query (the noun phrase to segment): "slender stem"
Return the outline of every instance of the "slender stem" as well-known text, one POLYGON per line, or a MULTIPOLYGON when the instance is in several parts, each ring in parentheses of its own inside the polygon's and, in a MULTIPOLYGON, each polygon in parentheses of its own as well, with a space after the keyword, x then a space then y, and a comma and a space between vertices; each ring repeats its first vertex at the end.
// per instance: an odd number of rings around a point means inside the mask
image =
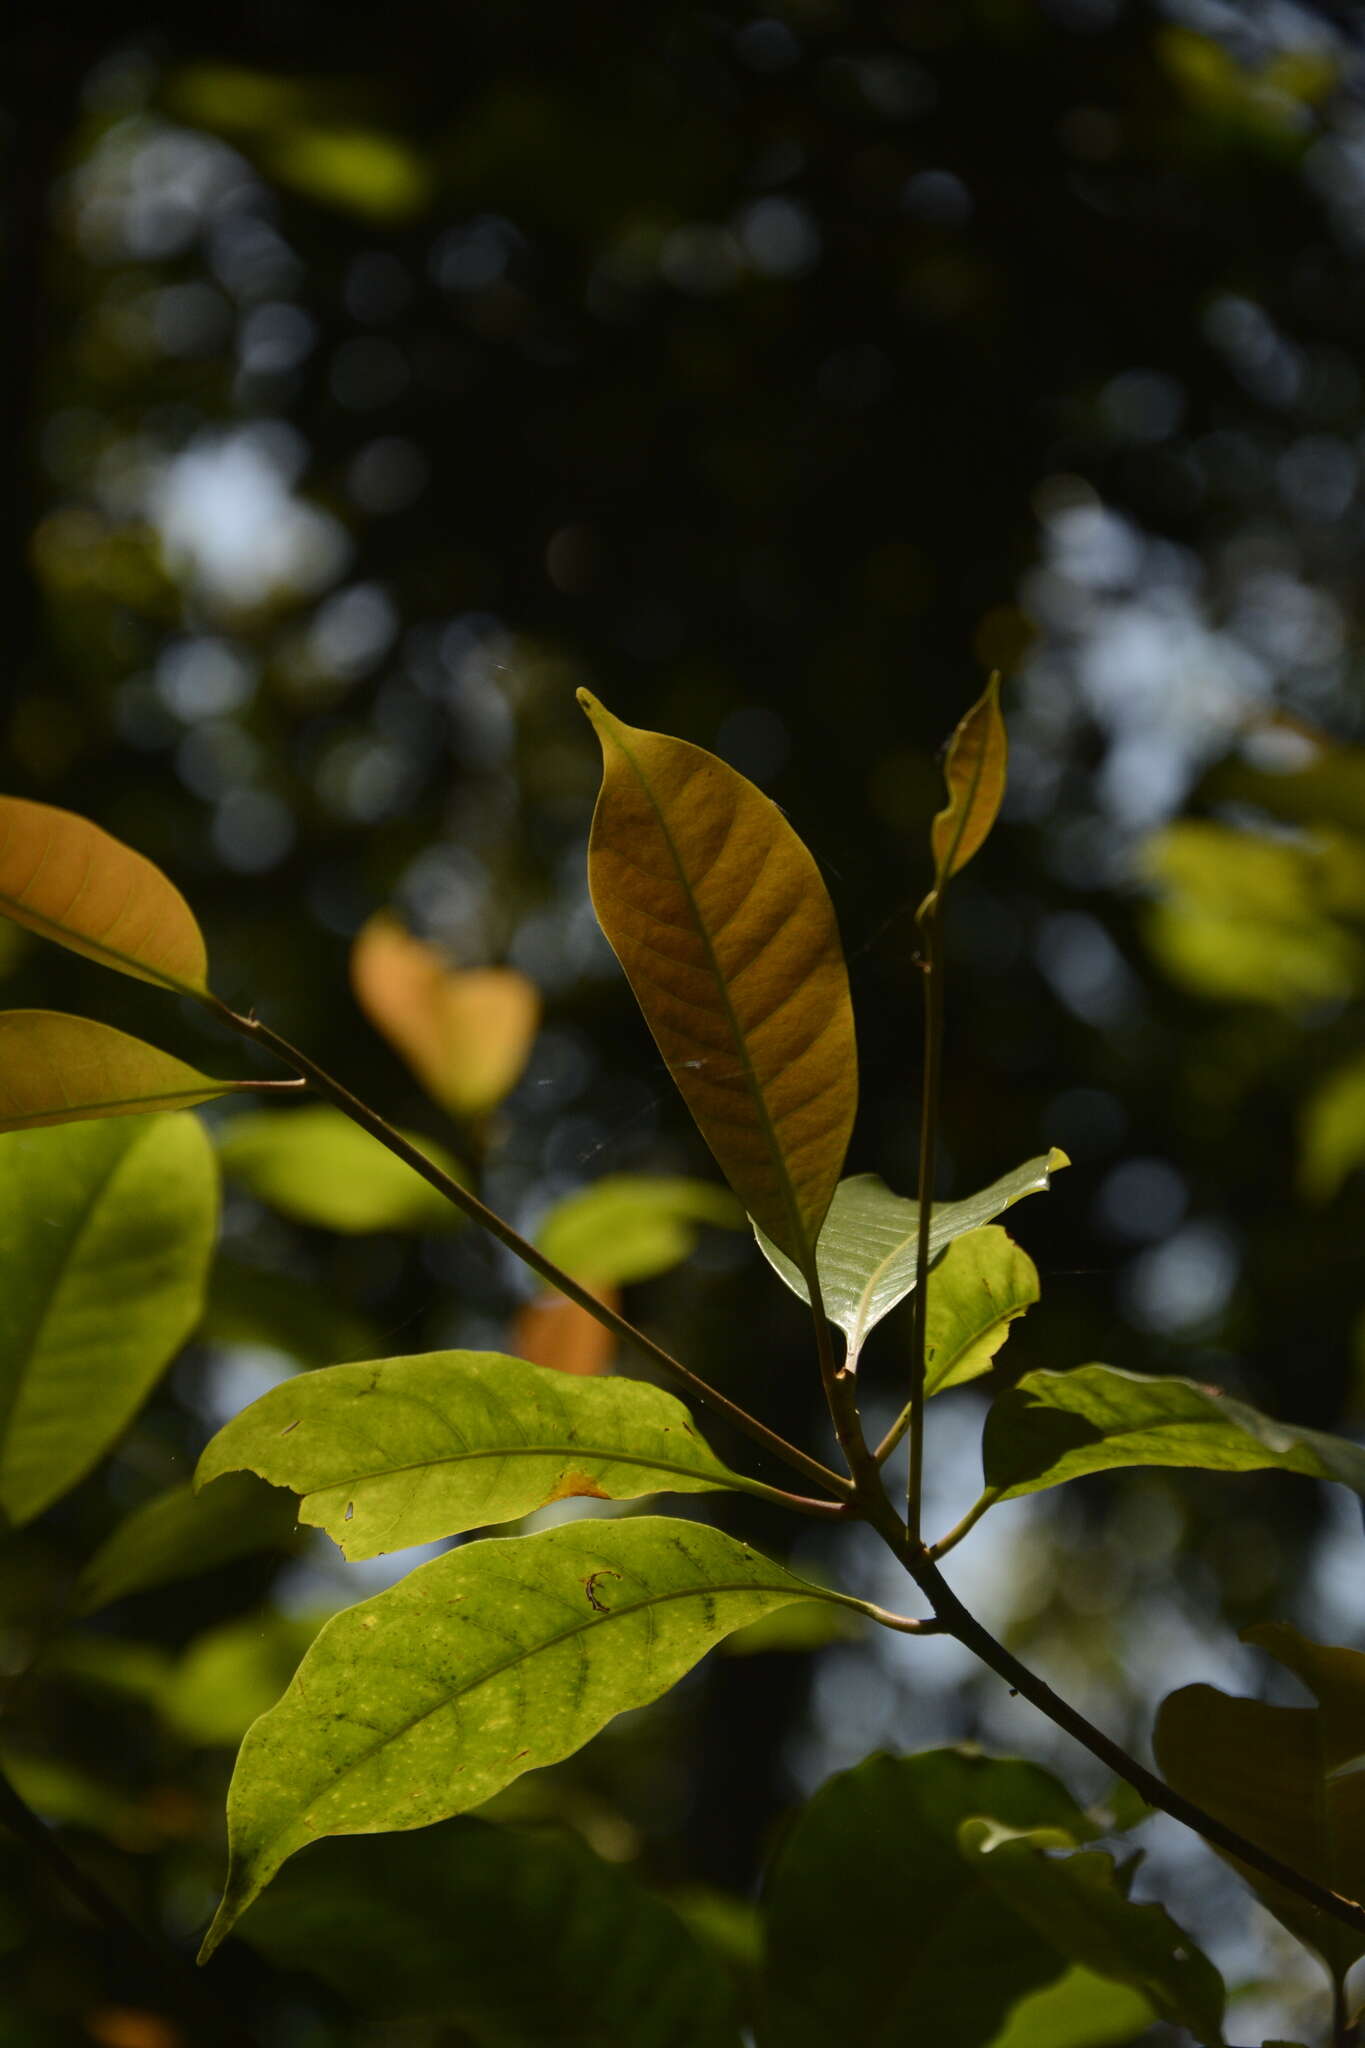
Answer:
POLYGON ((253 1016, 241 1016, 214 998, 209 998, 214 1014, 240 1033, 262 1044, 471 1218, 485 1228, 537 1274, 618 1337, 642 1349, 688 1389, 695 1398, 725 1418, 770 1453, 837 1498, 828 1502, 799 1496, 783 1496, 784 1505, 799 1505, 801 1512, 826 1516, 841 1515, 854 1490, 845 1480, 789 1442, 692 1371, 546 1257, 510 1225, 308 1057, 253 1016))
POLYGON ((924 1037, 918 1187, 919 1206, 916 1263, 916 1284, 912 1306, 911 1383, 909 1407, 909 1469, 907 1499, 907 1521, 913 1543, 920 1543, 924 1444, 924 1395, 926 1372, 927 1286, 933 1204, 943 1029, 943 1004, 940 944, 941 897, 937 891, 929 898, 919 923, 925 953, 921 963, 924 980, 924 1037))
POLYGON ((824 1306, 819 1278, 813 1261, 805 1276, 809 1292, 821 1382, 836 1437, 856 1487, 865 1485, 870 1472, 875 1478, 875 1469, 863 1434, 856 1396, 856 1359, 846 1359, 842 1368, 835 1361, 831 1328, 824 1306))
POLYGON ((150 1937, 68 1854, 55 1835, 29 1807, 5 1773, 0 1770, 0 1821, 58 1880, 69 1895, 147 1967, 150 1981, 176 2011, 193 2025, 196 2039, 211 2039, 226 2048, 256 2048, 252 2038, 218 2007, 188 1962, 173 1949, 150 1937))
POLYGON ((998 1500, 1002 1489, 994 1487, 987 1488, 962 1518, 936 1542, 929 1546, 929 1558, 936 1560, 945 1555, 962 1540, 998 1500))
POLYGON ((915 1403, 907 1402, 876 1448, 873 1455, 879 1465, 883 1464, 898 1445, 905 1435, 915 1411, 915 1403))
POLYGON ((1215 1847, 1287 1889, 1333 1919, 1358 1933, 1365 1932, 1365 1907, 1334 1892, 1268 1852, 1181 1795, 1136 1760, 1061 1697, 993 1637, 952 1592, 935 1565, 923 1554, 906 1550, 903 1560, 945 1631, 962 1643, 1011 1687, 1138 1791, 1147 1803, 1174 1817, 1215 1847))

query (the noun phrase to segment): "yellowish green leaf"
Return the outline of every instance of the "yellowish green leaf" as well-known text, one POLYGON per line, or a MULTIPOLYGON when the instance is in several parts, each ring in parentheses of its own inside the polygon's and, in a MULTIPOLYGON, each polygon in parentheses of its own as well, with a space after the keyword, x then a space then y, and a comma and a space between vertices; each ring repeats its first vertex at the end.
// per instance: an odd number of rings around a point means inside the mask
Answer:
POLYGON ((207 964, 203 938, 188 905, 173 884, 150 862, 81 816, 48 805, 0 796, 0 914, 75 951, 132 976, 183 993, 202 997, 207 991, 207 964))
MULTIPOLYGON (((218 1148, 223 1170, 263 1201, 297 1221, 345 1233, 397 1230, 439 1232, 461 1227, 465 1216, 415 1171, 337 1109, 321 1103, 287 1111, 267 1111, 235 1117, 219 1129, 218 1148)), ((400 1133, 453 1179, 464 1180, 459 1164, 440 1146, 419 1133, 400 1133)))
POLYGON ((949 744, 944 771, 949 802, 936 814, 931 826, 931 846, 935 872, 934 889, 925 906, 964 867, 985 842, 997 818, 1005 788, 1007 761, 1007 735, 999 704, 1000 676, 994 673, 984 692, 958 725, 949 744))
POLYGON ((275 176, 311 197, 380 223, 402 222, 421 212, 431 199, 432 181, 428 166, 410 142, 395 134, 361 126, 299 126, 262 138, 262 153, 275 176))
POLYGON ((1025 1996, 1014 2008, 1003 2031, 990 2044, 990 2048, 1116 2048, 1146 2033, 1157 2017, 1149 2000, 1130 1986, 1114 1982, 1080 1966, 1074 1966, 1052 1984, 1025 1996))
POLYGON ((703 1224, 733 1229, 744 1227, 744 1213, 729 1192, 713 1183, 677 1176, 624 1174, 608 1176, 562 1199, 542 1219, 535 1242, 546 1256, 575 1279, 628 1286, 666 1273, 691 1254, 703 1224))
POLYGON ((513 968, 461 970, 450 965, 437 949, 411 936, 395 918, 383 912, 370 920, 357 937, 351 959, 352 983, 359 1003, 373 1025, 387 1038, 435 1100, 458 1118, 480 1117, 501 1102, 523 1073, 540 1021, 540 997, 532 982, 513 968))
POLYGON ((934 1267, 928 1280, 925 1334, 926 1356, 925 1394, 933 1394, 985 1373, 1009 1333, 1009 1325, 1040 1297, 1038 1274, 1033 1263, 999 1226, 984 1226, 955 1239, 934 1267))
POLYGON ((1331 1198, 1351 1171, 1365 1163, 1365 1059, 1357 1059, 1328 1074, 1310 1094, 1302 1113, 1300 1178, 1304 1193, 1313 1201, 1323 1202, 1331 1198))
POLYGON ((0 1011, 0 1133, 192 1106, 230 1092, 290 1089, 303 1084, 219 1080, 203 1075, 180 1060, 105 1024, 56 1012, 37 1010, 0 1011))
POLYGON ((623 724, 585 690, 578 694, 603 746, 603 780, 589 840, 589 878, 594 907, 672 1075, 729 1183, 755 1221, 804 1274, 813 1274, 815 1245, 845 1157, 857 1101, 856 1047, 846 972, 832 905, 813 858, 774 804, 742 776, 697 746, 623 724))

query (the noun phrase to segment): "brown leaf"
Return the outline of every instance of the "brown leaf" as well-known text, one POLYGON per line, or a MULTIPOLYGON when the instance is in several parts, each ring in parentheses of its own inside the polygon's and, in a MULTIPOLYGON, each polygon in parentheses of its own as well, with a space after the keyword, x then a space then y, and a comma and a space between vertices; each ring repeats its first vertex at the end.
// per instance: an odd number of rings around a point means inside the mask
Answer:
MULTIPOLYGON (((535 1364, 577 1376, 598 1376, 609 1371, 616 1352, 617 1338, 578 1304, 553 1291, 546 1291, 524 1306, 517 1317, 510 1344, 514 1354, 535 1364)), ((618 1289, 593 1287, 591 1291, 610 1308, 619 1309, 620 1297, 618 1289)))
POLYGON ((995 672, 981 696, 958 725, 949 744, 944 770, 949 802, 936 814, 931 827, 931 847, 935 864, 935 884, 929 901, 963 868, 984 843, 994 825, 1005 790, 1007 758, 1007 735, 999 704, 1000 676, 995 672))

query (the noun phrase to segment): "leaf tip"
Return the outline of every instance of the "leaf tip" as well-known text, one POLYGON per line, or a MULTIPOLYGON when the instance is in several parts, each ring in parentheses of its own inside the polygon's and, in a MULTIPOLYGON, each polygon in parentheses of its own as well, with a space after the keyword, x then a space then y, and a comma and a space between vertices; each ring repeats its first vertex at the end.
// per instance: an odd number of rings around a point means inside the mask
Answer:
POLYGON ((1047 1156, 1046 1170, 1049 1175, 1068 1167, 1072 1164, 1070 1157, 1061 1147, 1052 1146, 1047 1156))

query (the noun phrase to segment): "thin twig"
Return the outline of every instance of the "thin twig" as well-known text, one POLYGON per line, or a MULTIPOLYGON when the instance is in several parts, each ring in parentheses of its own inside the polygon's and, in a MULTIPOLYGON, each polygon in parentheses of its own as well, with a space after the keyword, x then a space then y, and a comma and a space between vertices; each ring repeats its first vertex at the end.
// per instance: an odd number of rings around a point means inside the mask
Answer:
POLYGON ((939 940, 941 896, 935 891, 922 914, 920 928, 925 951, 921 964, 924 980, 924 1036, 918 1186, 918 1219, 915 1290, 912 1305, 911 1384, 908 1407, 909 1453, 907 1520, 913 1544, 921 1541, 926 1365, 927 1289, 934 1188, 943 1026, 943 999, 939 940))
POLYGON ((214 1013, 234 1029, 266 1047, 422 1177, 441 1194, 500 1241, 537 1274, 618 1337, 642 1349, 700 1401, 803 1476, 837 1498, 819 1500, 768 1489, 768 1494, 801 1513, 829 1518, 841 1517, 853 1493, 850 1483, 789 1442, 692 1371, 546 1257, 511 1226, 306 1055, 253 1016, 241 1016, 215 998, 209 998, 214 1013))
POLYGON ((976 1525, 1000 1497, 1002 1489, 998 1487, 987 1488, 962 1518, 938 1540, 928 1547, 930 1559, 938 1560, 954 1548, 976 1525))

